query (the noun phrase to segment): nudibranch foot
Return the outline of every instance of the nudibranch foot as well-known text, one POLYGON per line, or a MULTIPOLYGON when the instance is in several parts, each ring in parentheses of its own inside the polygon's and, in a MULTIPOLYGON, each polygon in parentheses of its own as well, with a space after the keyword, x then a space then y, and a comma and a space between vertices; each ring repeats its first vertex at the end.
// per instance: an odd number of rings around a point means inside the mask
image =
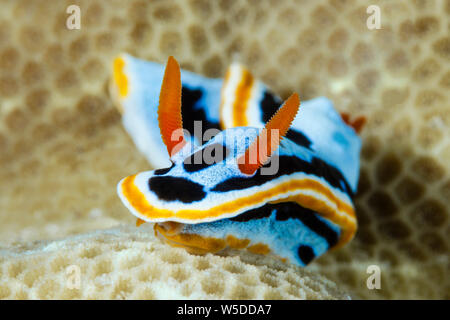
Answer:
MULTIPOLYGON (((212 237, 205 237, 197 234, 193 234, 178 232, 176 232, 172 229, 167 229, 164 224, 160 224, 156 223, 154 226, 155 234, 168 244, 175 247, 180 247, 184 248, 189 252, 195 254, 199 254, 214 253, 218 252, 222 250, 226 247, 226 243, 221 239, 216 238, 212 237)), ((178 223, 176 229, 182 229, 183 225, 178 223)))
POLYGON ((266 255, 270 253, 271 251, 268 245, 261 243, 251 244, 251 240, 247 239, 241 239, 237 238, 232 235, 227 235, 224 239, 212 237, 208 237, 197 234, 189 233, 175 233, 169 234, 163 224, 155 224, 154 226, 155 234, 169 245, 176 247, 181 247, 185 249, 189 252, 195 254, 217 253, 227 248, 239 250, 245 249, 252 253, 257 254, 266 255))

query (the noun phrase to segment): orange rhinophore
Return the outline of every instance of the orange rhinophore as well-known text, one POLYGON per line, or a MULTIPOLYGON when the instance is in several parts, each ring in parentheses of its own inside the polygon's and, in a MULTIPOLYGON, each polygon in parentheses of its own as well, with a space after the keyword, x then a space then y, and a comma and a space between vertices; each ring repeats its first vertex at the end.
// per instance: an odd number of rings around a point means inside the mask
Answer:
POLYGON ((170 156, 178 152, 181 147, 185 144, 184 136, 182 134, 183 127, 181 109, 181 96, 182 90, 179 64, 171 55, 168 59, 161 88, 158 111, 158 120, 162 139, 170 156))
POLYGON ((251 175, 267 161, 278 147, 281 140, 286 134, 299 109, 300 103, 299 96, 295 93, 290 96, 271 119, 267 123, 261 133, 254 142, 250 145, 245 154, 238 159, 239 167, 242 173, 251 175), (250 153, 255 153, 257 156, 252 157, 250 153), (252 158, 257 160, 255 161, 251 161, 252 158))

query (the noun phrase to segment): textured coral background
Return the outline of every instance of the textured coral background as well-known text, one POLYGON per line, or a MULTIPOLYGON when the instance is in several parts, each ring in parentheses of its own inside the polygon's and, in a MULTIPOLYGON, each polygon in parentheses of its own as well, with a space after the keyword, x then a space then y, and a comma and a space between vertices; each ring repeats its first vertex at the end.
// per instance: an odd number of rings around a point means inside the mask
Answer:
MULTIPOLYGON (((255 1, 198 0, 176 1, 79 1, 1 0, 0 23, 0 242, 0 297, 21 297, 21 293, 10 284, 22 278, 32 263, 21 268, 10 265, 11 256, 38 239, 51 239, 135 222, 116 196, 115 185, 122 177, 148 168, 148 164, 137 151, 121 125, 119 115, 106 93, 111 59, 123 50, 141 58, 162 62, 173 54, 185 68, 211 77, 222 76, 231 60, 236 57, 284 98, 295 89, 304 100, 323 94, 333 100, 338 110, 367 116, 369 122, 362 133, 363 143, 361 178, 356 204, 360 227, 355 240, 345 248, 326 255, 308 268, 334 280, 341 289, 362 298, 450 298, 449 256, 450 234, 450 1, 438 0, 393 1, 389 0, 255 1), (65 26, 68 4, 78 4, 81 9, 81 30, 68 30, 65 26), (368 290, 366 268, 373 263, 381 267, 382 286, 381 290, 368 290), (382 30, 368 30, 366 8, 372 4, 380 5, 382 30)), ((25 289, 39 282, 39 271, 35 271, 38 281, 21 282, 25 289)))
MULTIPOLYGON (((134 226, 130 226, 97 231, 58 240, 33 242, 6 248, 2 255, 2 266, 8 281, 0 286, 0 294, 2 298, 31 299, 272 299, 349 299, 348 295, 339 290, 335 283, 306 269, 302 269, 281 263, 273 259, 255 259, 255 256, 219 255, 200 256, 188 254, 184 249, 169 247, 153 237, 152 226, 148 225, 137 230, 134 226), (79 278, 79 290, 76 286, 79 278)), ((4 249, 0 244, 0 250, 4 249)))

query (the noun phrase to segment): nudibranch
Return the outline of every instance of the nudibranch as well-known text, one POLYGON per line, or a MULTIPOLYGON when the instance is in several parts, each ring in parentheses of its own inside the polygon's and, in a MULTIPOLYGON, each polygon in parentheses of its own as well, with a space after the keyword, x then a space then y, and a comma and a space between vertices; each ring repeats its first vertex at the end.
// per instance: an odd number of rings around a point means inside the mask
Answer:
POLYGON ((155 234, 170 245, 184 248, 194 254, 215 253, 227 248, 246 250, 258 254, 271 255, 302 267, 331 248, 340 247, 351 240, 358 228, 352 198, 357 188, 361 142, 357 134, 364 121, 363 117, 351 122, 348 115, 340 116, 329 99, 321 97, 300 103, 299 97, 295 92, 284 102, 240 64, 235 63, 230 66, 224 79, 211 79, 180 69, 176 60, 170 56, 165 67, 157 63, 142 61, 124 53, 114 60, 110 92, 122 115, 123 125, 139 149, 147 158, 151 165, 160 169, 138 173, 122 179, 117 186, 118 194, 123 203, 137 218, 137 225, 146 222, 153 222, 155 234))

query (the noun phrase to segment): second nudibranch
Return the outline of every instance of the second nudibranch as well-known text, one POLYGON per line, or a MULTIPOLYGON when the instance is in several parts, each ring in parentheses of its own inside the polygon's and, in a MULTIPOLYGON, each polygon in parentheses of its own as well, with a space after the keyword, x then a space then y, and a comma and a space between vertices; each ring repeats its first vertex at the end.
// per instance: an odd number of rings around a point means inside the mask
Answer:
POLYGON ((138 219, 138 225, 144 222, 154 222, 155 233, 170 245, 184 248, 193 253, 218 252, 226 248, 239 249, 265 255, 269 254, 298 265, 304 266, 331 248, 340 247, 351 240, 358 228, 352 198, 357 186, 361 143, 354 129, 363 125, 359 120, 348 126, 349 119, 342 119, 328 99, 319 98, 303 102, 299 112, 300 101, 297 94, 292 94, 284 103, 238 63, 231 66, 224 80, 207 78, 181 70, 174 57, 169 57, 165 70, 158 64, 144 61, 122 54, 114 62, 114 71, 111 92, 122 114, 124 126, 138 147, 147 157, 151 164, 164 168, 140 173, 122 179, 117 188, 119 196, 124 204, 138 219))

